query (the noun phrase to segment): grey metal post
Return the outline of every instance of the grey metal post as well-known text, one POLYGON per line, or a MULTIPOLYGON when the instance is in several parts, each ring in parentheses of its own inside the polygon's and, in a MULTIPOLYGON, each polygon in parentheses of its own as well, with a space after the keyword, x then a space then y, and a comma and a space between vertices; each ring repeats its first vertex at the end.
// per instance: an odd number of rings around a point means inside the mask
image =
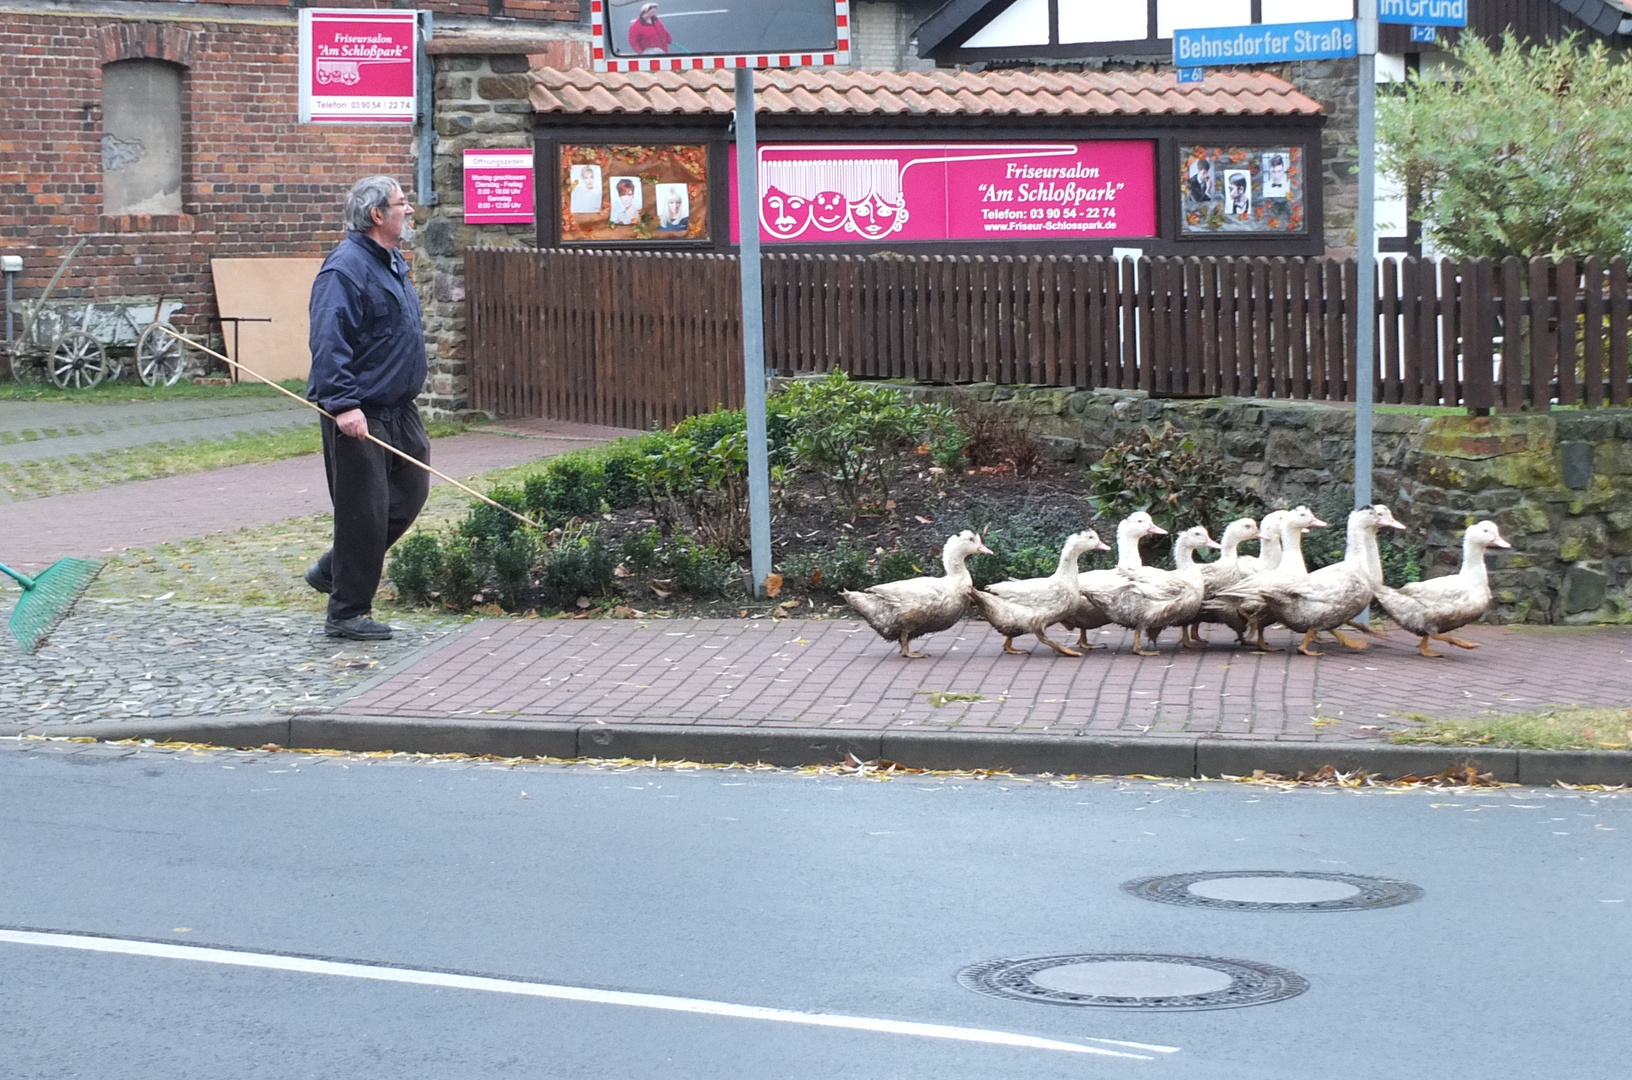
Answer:
POLYGON ((13 318, 12 314, 14 302, 13 293, 13 282, 14 274, 8 271, 4 273, 6 290, 6 322, 5 341, 9 347, 13 342, 13 318))
POLYGON ((1375 230, 1375 59, 1378 35, 1378 0, 1359 0, 1357 25, 1358 67, 1358 200, 1356 228, 1358 284, 1355 435, 1355 508, 1359 508, 1372 503, 1374 358, 1376 329, 1375 264, 1376 235, 1375 230))
POLYGON ((735 70, 735 109, 738 197, 738 218, 740 225, 739 266, 741 287, 748 464, 752 586, 756 596, 764 596, 766 576, 772 571, 766 414, 767 372, 765 366, 759 227, 759 195, 757 175, 757 142, 753 68, 740 67, 735 70))
POLYGON ((434 150, 437 139, 434 114, 434 72, 426 44, 433 37, 433 11, 419 11, 422 30, 417 36, 416 47, 419 70, 419 84, 416 88, 417 104, 420 126, 416 167, 415 196, 416 203, 424 208, 439 204, 439 197, 434 187, 434 150))

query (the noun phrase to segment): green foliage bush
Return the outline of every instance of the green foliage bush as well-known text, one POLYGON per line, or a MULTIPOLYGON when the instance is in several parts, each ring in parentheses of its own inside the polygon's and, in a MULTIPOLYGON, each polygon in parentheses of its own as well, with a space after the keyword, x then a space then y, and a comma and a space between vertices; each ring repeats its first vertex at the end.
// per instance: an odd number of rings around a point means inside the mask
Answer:
POLYGON ((624 539, 622 545, 623 565, 630 571, 645 570, 657 565, 662 538, 660 530, 654 526, 642 532, 628 534, 624 539))
MULTIPOLYGON (((1201 523, 1214 533, 1222 530, 1227 522, 1243 516, 1262 517, 1263 504, 1256 494, 1240 486, 1223 456, 1200 451, 1189 434, 1167 424, 1158 430, 1147 430, 1107 449, 1099 461, 1088 468, 1089 502, 1098 518, 1113 525, 1136 511, 1148 512, 1157 524, 1171 533, 1201 523)), ((1171 549, 1170 538, 1154 537, 1143 546, 1147 563, 1163 556, 1171 549)), ((1115 544, 1115 535, 1101 536, 1106 543, 1115 544)))
POLYGON ((617 554, 597 531, 592 528, 564 538, 549 551, 540 574, 540 586, 543 599, 554 607, 563 608, 573 605, 579 597, 595 598, 607 594, 614 581, 614 570, 618 562, 617 554))
POLYGON ((429 603, 430 593, 436 590, 436 580, 441 567, 440 548, 437 536, 432 532, 419 530, 401 539, 391 550, 388 562, 388 574, 395 586, 399 601, 417 606, 429 603))
POLYGON ((1584 48, 1576 35, 1544 45, 1522 45, 1509 30, 1496 50, 1477 35, 1466 34, 1449 50, 1457 63, 1453 76, 1439 69, 1410 74, 1400 95, 1381 94, 1378 100, 1379 165, 1418 197, 1417 215, 1434 246, 1457 257, 1632 255, 1632 68, 1598 41, 1584 48))
POLYGON ((721 595, 734 583, 741 579, 741 569, 726 551, 704 544, 700 544, 683 534, 673 538, 666 549, 664 561, 673 585, 692 595, 702 597, 721 595))
POLYGON ((938 560, 932 560, 910 550, 892 549, 876 557, 876 580, 879 584, 924 576, 937 576, 942 572, 938 560))
POLYGON ((550 526, 560 526, 576 518, 588 517, 600 513, 605 494, 606 480, 603 462, 590 454, 574 453, 551 459, 540 472, 526 479, 524 490, 526 506, 540 523, 550 526))
POLYGON ((844 590, 862 590, 876 583, 878 578, 865 549, 842 537, 838 544, 827 550, 792 554, 784 558, 781 563, 782 572, 787 579, 814 592, 835 595, 844 590))
MULTIPOLYGON (((458 534, 478 543, 505 541, 517 530, 525 527, 516 517, 502 509, 482 502, 473 502, 465 519, 458 526, 458 534)), ((487 494, 500 505, 525 515, 532 509, 522 491, 512 487, 496 486, 487 494)))
POLYGON ((835 492, 842 505, 857 509, 869 502, 881 505, 888 500, 897 477, 899 453, 916 445, 931 442, 955 427, 951 410, 939 405, 911 405, 898 389, 878 384, 855 382, 840 370, 821 379, 796 381, 778 400, 778 409, 787 419, 788 451, 795 465, 816 475, 835 492))

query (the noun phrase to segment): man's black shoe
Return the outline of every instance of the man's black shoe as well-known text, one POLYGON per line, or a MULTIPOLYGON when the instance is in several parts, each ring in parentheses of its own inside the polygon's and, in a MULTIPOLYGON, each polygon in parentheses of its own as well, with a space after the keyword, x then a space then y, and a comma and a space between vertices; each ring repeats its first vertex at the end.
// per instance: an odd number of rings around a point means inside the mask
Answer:
POLYGON ((323 572, 320 563, 314 563, 305 573, 305 582, 313 589, 321 593, 328 594, 332 592, 333 583, 331 577, 323 572))
POLYGON ((326 619, 324 629, 327 636, 362 641, 375 641, 392 639, 393 633, 392 628, 387 624, 376 621, 366 616, 355 616, 350 618, 337 620, 331 617, 326 619))

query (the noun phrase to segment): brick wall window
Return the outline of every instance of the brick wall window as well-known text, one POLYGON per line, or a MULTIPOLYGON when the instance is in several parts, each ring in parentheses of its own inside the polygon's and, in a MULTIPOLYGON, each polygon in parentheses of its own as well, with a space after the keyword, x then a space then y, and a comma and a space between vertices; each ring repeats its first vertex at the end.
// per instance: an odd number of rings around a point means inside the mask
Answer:
POLYGON ((102 83, 102 187, 104 216, 178 215, 182 213, 183 142, 182 99, 182 67, 162 60, 128 59, 104 65, 102 83))

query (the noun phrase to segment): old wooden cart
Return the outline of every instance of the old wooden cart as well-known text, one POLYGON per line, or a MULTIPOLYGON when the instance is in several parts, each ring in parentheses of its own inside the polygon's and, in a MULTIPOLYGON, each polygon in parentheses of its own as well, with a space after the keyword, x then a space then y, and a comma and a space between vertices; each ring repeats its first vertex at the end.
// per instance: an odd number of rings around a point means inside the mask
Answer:
POLYGON ((131 367, 147 386, 172 385, 179 379, 187 363, 180 342, 164 331, 173 329, 169 318, 184 305, 158 297, 126 297, 108 301, 51 301, 51 293, 84 243, 83 239, 70 252, 39 298, 23 306, 23 329, 9 349, 10 373, 19 381, 49 380, 64 389, 82 389, 122 376, 131 367))

